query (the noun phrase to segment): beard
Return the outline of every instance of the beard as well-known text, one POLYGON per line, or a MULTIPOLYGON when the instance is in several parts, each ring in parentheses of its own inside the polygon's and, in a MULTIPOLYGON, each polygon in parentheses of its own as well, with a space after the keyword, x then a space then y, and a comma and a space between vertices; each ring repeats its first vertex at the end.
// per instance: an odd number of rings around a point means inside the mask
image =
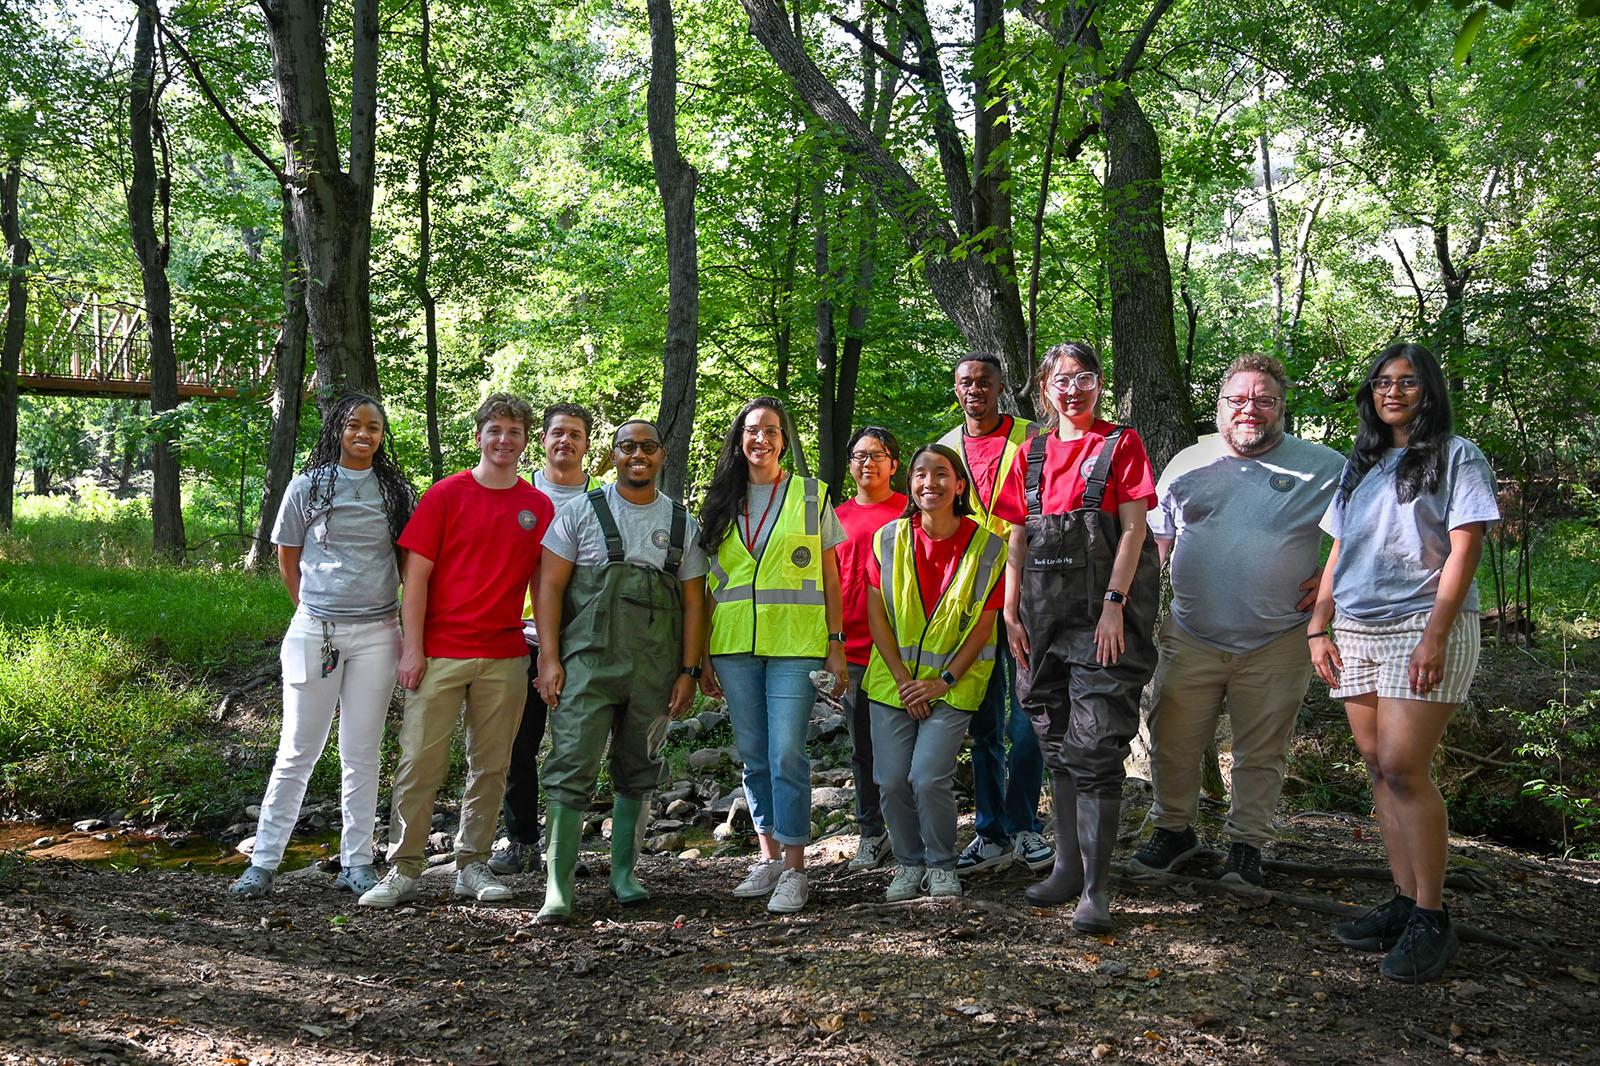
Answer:
POLYGON ((1257 426, 1237 424, 1230 421, 1223 424, 1221 433, 1225 441, 1233 451, 1242 456, 1250 457, 1266 453, 1279 444, 1284 436, 1283 424, 1277 421, 1257 426))

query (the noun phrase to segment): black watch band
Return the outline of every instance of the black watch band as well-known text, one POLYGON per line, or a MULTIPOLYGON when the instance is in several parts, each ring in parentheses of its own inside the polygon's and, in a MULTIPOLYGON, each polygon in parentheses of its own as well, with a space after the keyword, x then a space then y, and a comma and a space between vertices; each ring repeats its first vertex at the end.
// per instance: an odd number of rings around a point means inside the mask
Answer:
POLYGON ((703 672, 701 666, 682 666, 680 669, 680 675, 684 675, 697 680, 701 678, 703 672))
POLYGON ((1118 604, 1125 604, 1127 599, 1126 595, 1121 591, 1114 589, 1108 589, 1104 597, 1105 601, 1118 604))
POLYGON ((949 687, 953 688, 956 684, 958 679, 952 672, 947 669, 941 672, 939 676, 941 680, 945 682, 949 687))
POLYGON ((830 642, 847 643, 847 635, 843 632, 838 632, 836 633, 830 633, 828 638, 830 642))

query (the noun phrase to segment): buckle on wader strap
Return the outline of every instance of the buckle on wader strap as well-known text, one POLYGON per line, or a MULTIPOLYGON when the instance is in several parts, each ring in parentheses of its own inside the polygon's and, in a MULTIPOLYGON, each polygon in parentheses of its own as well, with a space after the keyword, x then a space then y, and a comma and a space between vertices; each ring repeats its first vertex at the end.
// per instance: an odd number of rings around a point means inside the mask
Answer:
MULTIPOLYGON (((1101 508, 1111 468, 1112 457, 1124 428, 1119 425, 1107 437, 1086 482, 1084 495, 1079 508, 1095 512, 1101 508)), ((1027 457, 1026 494, 1027 513, 1030 517, 1042 515, 1042 474, 1049 435, 1041 433, 1030 441, 1027 457)))
MULTIPOLYGON (((625 552, 620 530, 605 498, 605 488, 598 488, 585 493, 595 513, 604 537, 609 564, 616 564, 625 561, 625 552)), ((670 577, 676 580, 685 553, 687 525, 687 511, 678 501, 668 499, 673 508, 664 571, 670 577)))

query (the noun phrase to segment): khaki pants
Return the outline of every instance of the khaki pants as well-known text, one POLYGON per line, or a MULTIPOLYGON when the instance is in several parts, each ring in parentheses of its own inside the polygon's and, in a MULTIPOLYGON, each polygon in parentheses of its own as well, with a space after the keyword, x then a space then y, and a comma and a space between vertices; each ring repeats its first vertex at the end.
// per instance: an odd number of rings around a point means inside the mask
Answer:
POLYGON ((1298 626, 1258 650, 1242 654, 1219 651, 1194 639, 1168 618, 1160 629, 1160 662, 1155 677, 1156 699, 1149 716, 1154 794, 1153 817, 1156 827, 1179 831, 1195 824, 1203 753, 1214 738, 1219 715, 1226 704, 1232 733, 1231 805, 1225 832, 1229 840, 1261 847, 1272 838, 1269 825, 1281 794, 1289 739, 1311 676, 1309 649, 1302 627, 1298 626))
POLYGON ((455 850, 457 868, 486 860, 490 854, 512 746, 527 698, 528 656, 509 658, 429 658, 420 688, 407 692, 400 738, 401 754, 393 785, 388 861, 409 877, 419 877, 424 864, 424 850, 430 830, 435 797, 448 772, 454 726, 465 702, 464 714, 467 773, 455 850))

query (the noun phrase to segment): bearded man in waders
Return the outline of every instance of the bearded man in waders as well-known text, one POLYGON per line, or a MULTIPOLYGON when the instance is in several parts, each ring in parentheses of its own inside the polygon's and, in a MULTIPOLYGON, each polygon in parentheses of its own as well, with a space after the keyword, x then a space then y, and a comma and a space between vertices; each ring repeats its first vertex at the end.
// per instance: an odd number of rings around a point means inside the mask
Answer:
POLYGON ((609 771, 614 793, 610 890, 626 906, 649 898, 633 873, 652 795, 662 782, 667 768, 660 755, 670 720, 689 711, 698 679, 707 557, 698 544, 699 528, 680 503, 657 491, 656 481, 665 453, 654 424, 636 419, 618 428, 613 450, 618 480, 565 507, 545 538, 546 564, 539 586, 535 617, 542 637, 537 685, 549 711, 551 746, 541 773, 547 797, 546 899, 536 921, 557 924, 570 919, 583 814, 590 802, 609 739, 609 771))

